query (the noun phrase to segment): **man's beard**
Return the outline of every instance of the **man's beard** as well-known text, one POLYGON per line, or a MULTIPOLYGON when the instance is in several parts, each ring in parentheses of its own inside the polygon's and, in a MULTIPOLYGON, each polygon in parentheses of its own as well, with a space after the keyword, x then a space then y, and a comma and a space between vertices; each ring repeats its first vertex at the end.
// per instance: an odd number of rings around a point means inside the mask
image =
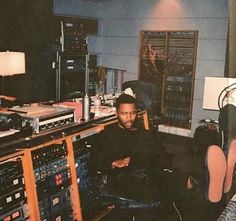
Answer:
POLYGON ((123 122, 119 120, 118 123, 119 126, 124 129, 131 130, 137 129, 135 127, 135 120, 134 122, 130 122, 124 123, 123 122))

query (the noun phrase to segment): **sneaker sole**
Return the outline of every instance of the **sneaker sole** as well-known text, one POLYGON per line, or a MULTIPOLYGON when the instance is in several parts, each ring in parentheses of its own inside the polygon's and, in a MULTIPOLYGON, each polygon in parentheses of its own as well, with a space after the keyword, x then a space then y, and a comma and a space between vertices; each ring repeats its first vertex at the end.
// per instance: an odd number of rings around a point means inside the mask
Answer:
POLYGON ((234 169, 236 161, 236 141, 235 139, 230 142, 227 157, 227 169, 225 181, 224 186, 224 193, 230 192, 229 191, 232 185, 234 169))
POLYGON ((207 193, 207 197, 210 202, 218 202, 221 200, 223 192, 224 181, 227 167, 226 160, 224 153, 220 147, 216 145, 212 145, 208 148, 206 156, 206 166, 208 171, 209 179, 209 183, 207 193))

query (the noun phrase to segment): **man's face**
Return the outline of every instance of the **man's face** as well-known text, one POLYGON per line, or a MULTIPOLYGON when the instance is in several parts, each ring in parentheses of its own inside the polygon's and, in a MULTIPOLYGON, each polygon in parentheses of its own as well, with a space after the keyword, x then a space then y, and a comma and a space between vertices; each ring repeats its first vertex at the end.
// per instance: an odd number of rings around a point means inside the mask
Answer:
POLYGON ((121 128, 132 129, 134 127, 134 123, 136 119, 137 114, 136 111, 136 105, 134 104, 130 104, 126 103, 128 104, 120 104, 118 111, 117 109, 118 122, 119 126, 123 127, 121 128))

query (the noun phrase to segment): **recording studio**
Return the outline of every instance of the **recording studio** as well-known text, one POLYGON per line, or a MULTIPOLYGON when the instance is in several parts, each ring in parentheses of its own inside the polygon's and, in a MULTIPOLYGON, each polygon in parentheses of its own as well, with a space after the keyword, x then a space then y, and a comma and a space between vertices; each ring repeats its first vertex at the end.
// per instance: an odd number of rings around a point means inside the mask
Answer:
MULTIPOLYGON (((236 1, 232 0, 78 0, 63 1, 59 0, 41 0, 36 2, 24 0, 1 1, 0 14, 0 220, 5 221, 172 221, 221 221, 236 220, 236 184, 234 168, 236 161, 236 25, 236 1), (129 171, 133 162, 127 150, 119 159, 109 154, 109 146, 113 141, 121 142, 122 138, 114 133, 108 138, 101 149, 98 142, 106 131, 111 131, 117 126, 133 134, 139 129, 149 134, 156 149, 150 159, 154 159, 165 173, 174 174, 176 171, 188 180, 186 194, 180 200, 175 193, 170 197, 146 201, 113 192, 108 188, 110 173, 122 169, 129 171), (111 157, 110 171, 95 168, 95 172, 91 169, 104 153, 104 165, 111 157), (135 98, 135 109, 130 109, 119 112, 123 107, 134 107, 130 99, 120 103, 120 96, 125 94, 135 98)), ((145 182, 138 192, 145 193, 145 185, 153 182, 152 178, 154 169, 136 170, 134 177, 145 182)), ((138 145, 146 139, 143 135, 143 139, 131 140, 138 145)), ((171 179, 172 186, 178 185, 171 179)), ((145 150, 143 157, 140 162, 144 162, 145 150)))

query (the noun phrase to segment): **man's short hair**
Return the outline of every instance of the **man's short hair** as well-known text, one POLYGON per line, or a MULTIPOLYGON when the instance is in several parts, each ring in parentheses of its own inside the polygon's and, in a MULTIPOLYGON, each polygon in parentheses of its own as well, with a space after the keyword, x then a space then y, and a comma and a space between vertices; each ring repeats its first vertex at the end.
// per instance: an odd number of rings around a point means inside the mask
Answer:
POLYGON ((116 100, 116 105, 115 105, 117 110, 118 110, 121 104, 135 104, 136 106, 136 100, 133 96, 126 94, 121 94, 116 100))

